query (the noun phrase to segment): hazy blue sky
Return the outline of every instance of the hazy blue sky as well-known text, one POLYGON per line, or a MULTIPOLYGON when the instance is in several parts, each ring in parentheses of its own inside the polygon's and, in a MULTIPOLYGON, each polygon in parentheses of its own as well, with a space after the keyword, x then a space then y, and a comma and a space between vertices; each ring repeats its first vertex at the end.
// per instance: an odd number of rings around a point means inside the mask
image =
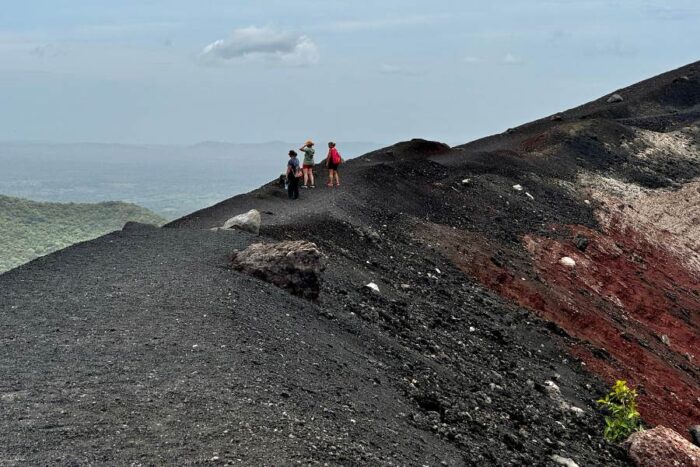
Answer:
POLYGON ((700 58, 700 3, 696 0, 251 0, 0 0, 0 140, 83 141, 138 143, 192 143, 205 140, 245 142, 320 139, 390 142, 413 137, 433 138, 457 144, 585 102, 620 87, 700 58))

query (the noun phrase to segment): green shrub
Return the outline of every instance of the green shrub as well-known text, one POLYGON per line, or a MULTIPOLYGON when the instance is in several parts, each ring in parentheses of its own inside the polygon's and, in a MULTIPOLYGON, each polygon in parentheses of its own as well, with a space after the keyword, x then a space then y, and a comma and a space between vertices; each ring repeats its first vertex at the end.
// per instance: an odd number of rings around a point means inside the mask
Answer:
POLYGON ((159 216, 136 205, 116 202, 92 204, 65 203, 67 204, 37 202, 0 195, 0 273, 18 266, 38 257, 66 247, 75 243, 92 239, 119 229, 129 220, 160 225, 166 221, 159 216))
POLYGON ((614 385, 611 392, 596 402, 606 410, 608 414, 605 418, 605 422, 604 437, 611 442, 618 442, 625 439, 634 432, 642 430, 640 415, 636 408, 636 401, 637 395, 636 390, 629 388, 626 381, 622 380, 618 380, 614 385))

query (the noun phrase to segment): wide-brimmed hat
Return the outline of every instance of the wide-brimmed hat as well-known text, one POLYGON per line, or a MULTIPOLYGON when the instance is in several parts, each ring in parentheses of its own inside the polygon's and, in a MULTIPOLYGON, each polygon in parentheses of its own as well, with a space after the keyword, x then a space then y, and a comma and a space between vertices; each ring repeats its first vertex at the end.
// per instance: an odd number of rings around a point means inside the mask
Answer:
POLYGON ((305 146, 313 146, 314 144, 314 142, 310 139, 306 141, 305 146))

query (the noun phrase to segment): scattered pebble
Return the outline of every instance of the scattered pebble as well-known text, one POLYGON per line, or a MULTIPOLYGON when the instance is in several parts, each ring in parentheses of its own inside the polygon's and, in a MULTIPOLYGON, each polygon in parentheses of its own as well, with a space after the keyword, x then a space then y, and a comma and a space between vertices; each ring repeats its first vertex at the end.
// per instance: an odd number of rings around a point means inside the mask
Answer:
POLYGON ((569 458, 565 458, 556 454, 551 456, 552 461, 560 465, 567 467, 578 467, 578 464, 571 459, 569 458))
POLYGON ((576 264, 575 260, 570 257, 566 256, 567 257, 563 257, 559 260, 559 264, 560 264, 566 267, 572 268, 576 266, 576 264))

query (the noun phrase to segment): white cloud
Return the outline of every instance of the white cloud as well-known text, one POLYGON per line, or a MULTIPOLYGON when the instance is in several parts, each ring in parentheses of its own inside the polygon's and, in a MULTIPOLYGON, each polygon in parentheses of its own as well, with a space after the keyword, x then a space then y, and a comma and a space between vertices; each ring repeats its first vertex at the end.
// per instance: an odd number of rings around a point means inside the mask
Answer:
POLYGON ((29 51, 30 55, 40 58, 50 58, 59 56, 64 54, 64 50, 54 44, 40 44, 32 47, 29 51))
POLYGON ((247 28, 235 29, 228 39, 222 39, 212 42, 202 50, 201 57, 206 60, 225 62, 241 60, 261 60, 276 61, 293 65, 316 64, 319 60, 319 54, 317 46, 308 36, 284 31, 280 31, 267 27, 260 27, 252 26, 247 28))
POLYGON ((390 75, 414 76, 418 76, 424 73, 422 71, 406 68, 394 65, 386 64, 382 64, 379 70, 380 73, 390 75))
POLYGON ((482 60, 480 58, 473 56, 467 56, 463 58, 463 62, 473 64, 480 63, 482 60))
POLYGON ((515 64, 522 63, 523 60, 521 58, 517 57, 511 53, 507 53, 504 57, 502 61, 505 63, 511 64, 515 64))

